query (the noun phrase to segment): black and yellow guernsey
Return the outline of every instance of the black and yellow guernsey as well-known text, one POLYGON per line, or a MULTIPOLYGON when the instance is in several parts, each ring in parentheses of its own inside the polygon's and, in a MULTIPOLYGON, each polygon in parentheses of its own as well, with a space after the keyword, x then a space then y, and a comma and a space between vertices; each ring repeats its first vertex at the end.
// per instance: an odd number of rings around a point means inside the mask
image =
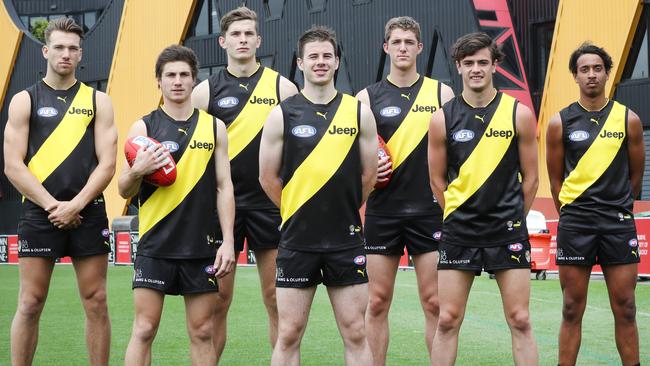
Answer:
POLYGON ((385 188, 374 190, 369 196, 366 208, 366 215, 397 216, 410 216, 431 215, 442 216, 442 211, 435 199, 430 187, 428 171, 427 142, 428 127, 432 114, 440 108, 440 91, 441 85, 438 81, 422 76, 410 87, 399 87, 385 79, 367 88, 371 108, 376 121, 378 134, 386 141, 393 163, 391 180, 385 188))
MULTIPOLYGON (((31 111, 29 125, 28 147, 25 161, 30 171, 55 199, 66 201, 73 199, 83 188, 98 163, 96 155, 94 137, 94 126, 96 111, 95 90, 78 81, 67 90, 55 90, 41 80, 26 90, 31 98, 31 111)), ((104 196, 100 195, 80 212, 83 218, 105 216, 104 196)), ((21 218, 42 218, 45 213, 43 208, 24 198, 21 213, 21 218)))
POLYGON ((516 125, 516 115, 517 101, 506 94, 497 93, 495 97, 485 108, 474 108, 460 95, 443 106, 446 126, 447 161, 448 188, 444 193, 445 203, 442 240, 449 244, 472 247, 484 247, 499 246, 529 239, 524 214, 524 199, 519 175, 520 171, 516 125))
POLYGON ((139 234, 138 255, 172 259, 203 258, 214 256, 217 248, 215 235, 216 209, 216 178, 214 152, 216 145, 216 130, 214 117, 203 111, 196 110, 187 121, 176 121, 159 108, 143 118, 147 131, 147 135, 161 142, 171 153, 176 163, 177 171, 176 181, 171 186, 159 187, 143 182, 138 196, 139 206, 139 234))
POLYGON ((228 153, 229 157, 236 204, 237 208, 262 209, 275 207, 262 189, 258 179, 259 175, 259 150, 262 128, 269 113, 280 101, 279 90, 280 75, 276 71, 260 66, 257 71, 249 77, 235 77, 225 67, 209 78, 210 102, 208 108, 209 113, 223 121, 227 127, 228 139, 228 153))
POLYGON ((361 205, 362 195, 360 154, 358 141, 360 114, 359 101, 355 98, 344 94, 338 93, 328 104, 314 104, 301 94, 290 97, 280 104, 284 120, 282 167, 280 174, 283 184, 281 203, 281 210, 282 221, 280 247, 299 251, 318 252, 326 252, 346 249, 363 245, 360 216, 358 211, 361 205))
POLYGON ((629 160, 627 146, 627 126, 628 108, 614 101, 609 101, 600 111, 587 111, 577 102, 560 111, 563 133, 564 157, 564 180, 559 196, 561 205, 559 227, 570 230, 594 232, 623 232, 636 230, 632 212, 633 200, 631 185, 629 177, 629 160))

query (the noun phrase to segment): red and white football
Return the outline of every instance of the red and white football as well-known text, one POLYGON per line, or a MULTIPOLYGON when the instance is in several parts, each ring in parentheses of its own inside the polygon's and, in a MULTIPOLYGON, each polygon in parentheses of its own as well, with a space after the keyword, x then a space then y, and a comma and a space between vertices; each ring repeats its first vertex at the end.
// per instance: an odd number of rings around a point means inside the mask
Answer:
MULTIPOLYGON (((378 158, 382 158, 387 156, 389 162, 392 162, 392 158, 385 142, 381 136, 377 134, 378 142, 378 158)), ((389 174, 386 181, 381 182, 377 182, 374 187, 377 189, 381 189, 386 187, 389 184, 392 174, 393 173, 389 174)))
MULTIPOLYGON (((176 164, 173 158, 167 149, 165 147, 166 157, 166 165, 151 174, 144 177, 144 180, 148 183, 158 186, 168 186, 174 183, 176 178, 177 173, 176 164)), ((143 136, 135 136, 128 139, 125 144, 124 150, 128 165, 132 167, 139 149, 145 146, 152 147, 156 145, 160 145, 160 143, 151 137, 143 136)))

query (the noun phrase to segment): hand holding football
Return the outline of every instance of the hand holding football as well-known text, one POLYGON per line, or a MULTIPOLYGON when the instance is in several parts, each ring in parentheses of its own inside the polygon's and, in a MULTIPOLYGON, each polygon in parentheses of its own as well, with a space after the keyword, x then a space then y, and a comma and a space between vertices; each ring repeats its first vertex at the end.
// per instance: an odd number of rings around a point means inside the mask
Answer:
POLYGON ((146 136, 135 136, 128 139, 125 144, 125 155, 130 167, 136 166, 143 173, 145 182, 158 186, 169 186, 175 182, 177 172, 175 161, 167 149, 154 139, 146 136))

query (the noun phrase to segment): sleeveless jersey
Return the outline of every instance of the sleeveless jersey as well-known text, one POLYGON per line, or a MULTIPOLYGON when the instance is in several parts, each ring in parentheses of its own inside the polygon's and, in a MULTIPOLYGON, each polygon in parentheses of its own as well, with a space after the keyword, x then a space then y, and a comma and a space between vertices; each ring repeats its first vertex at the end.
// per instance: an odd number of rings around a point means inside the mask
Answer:
POLYGON ((516 117, 517 100, 500 92, 485 108, 475 108, 467 104, 461 94, 443 106, 446 126, 447 162, 448 187, 444 193, 445 203, 442 240, 448 243, 461 246, 482 247, 498 246, 528 239, 524 210, 524 201, 519 174, 520 170, 516 126, 516 117))
POLYGON ((214 152, 216 145, 215 118, 203 111, 196 110, 187 121, 176 121, 159 108, 143 118, 147 131, 147 135, 159 141, 168 148, 177 165, 177 179, 171 186, 157 187, 143 181, 138 195, 139 207, 139 229, 140 237, 137 254, 151 257, 177 259, 188 258, 202 258, 214 256, 216 252, 216 178, 214 152))
POLYGON ((280 212, 282 219, 280 246, 298 251, 321 252, 346 249, 363 245, 360 216, 358 211, 361 205, 362 196, 360 151, 358 144, 360 109, 358 100, 348 95, 338 93, 334 99, 327 104, 314 104, 300 94, 290 97, 280 104, 284 120, 282 168, 280 173, 283 183, 280 212))
POLYGON ((635 230, 635 224, 632 212, 634 202, 629 175, 629 160, 627 146, 627 121, 628 111, 626 107, 614 101, 610 101, 602 110, 590 112, 586 110, 578 103, 573 103, 560 112, 563 132, 564 160, 564 181, 559 195, 561 206, 559 227, 570 230, 595 232, 622 232, 635 230))
MULTIPOLYGON (((58 200, 68 201, 72 199, 82 190, 98 163, 94 143, 94 126, 96 110, 95 90, 78 81, 67 90, 54 90, 42 80, 25 90, 30 95, 31 103, 27 154, 25 158, 28 168, 51 195, 58 200)), ((84 217, 106 216, 103 196, 101 194, 79 213, 84 217)), ((24 198, 20 217, 27 218, 43 217, 44 209, 24 198)))
POLYGON ((222 120, 227 127, 228 139, 228 153, 229 157, 236 204, 237 208, 274 208, 274 205, 262 189, 258 179, 259 175, 259 150, 262 128, 271 109, 279 103, 279 74, 271 69, 260 66, 256 72, 249 77, 235 77, 224 68, 209 78, 210 102, 207 112, 222 120))
POLYGON ((366 215, 398 216, 433 215, 441 217, 442 211, 431 191, 428 172, 427 137, 429 124, 432 114, 440 108, 440 82, 426 77, 421 77, 412 86, 399 88, 386 79, 367 88, 371 108, 376 121, 378 134, 386 141, 393 163, 391 180, 385 188, 373 190, 369 197, 366 208, 366 215))

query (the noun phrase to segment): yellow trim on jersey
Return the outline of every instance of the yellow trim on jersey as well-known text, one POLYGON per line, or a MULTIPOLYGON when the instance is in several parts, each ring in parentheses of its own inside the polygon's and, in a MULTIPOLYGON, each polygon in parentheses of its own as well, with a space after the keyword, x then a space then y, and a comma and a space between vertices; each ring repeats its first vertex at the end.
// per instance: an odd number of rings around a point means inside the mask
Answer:
POLYGON ((563 182, 559 195, 559 199, 562 206, 571 203, 599 179, 608 168, 618 153, 626 136, 625 123, 626 107, 614 101, 614 103, 608 117, 603 126, 601 131, 584 154, 580 159, 576 166, 569 174, 563 182), (610 137, 602 137, 601 134, 606 132, 610 137), (620 136, 620 138, 612 137, 613 136, 620 136))
MULTIPOLYGON (((411 108, 398 128, 387 143, 388 150, 390 151, 393 164, 392 165, 393 170, 397 169, 408 157, 427 134, 430 120, 433 113, 425 111, 415 112, 411 108)), ((425 77, 423 83, 412 106, 426 106, 430 105, 429 101, 433 99, 436 110, 440 107, 438 104, 438 81, 425 77)))
POLYGON ((443 220, 470 198, 490 177, 502 159, 514 139, 513 117, 516 100, 506 94, 503 94, 495 113, 486 129, 486 133, 490 131, 501 131, 505 134, 511 132, 510 137, 487 137, 483 135, 471 154, 460 167, 458 177, 451 182, 444 193, 445 203, 444 216, 443 220))
POLYGON ((80 82, 79 89, 62 119, 58 125, 30 160, 28 164, 28 168, 41 184, 66 160, 81 141, 85 133, 88 126, 94 118, 96 113, 93 104, 93 89, 80 82))
POLYGON ((278 73, 268 68, 265 68, 262 75, 245 106, 231 124, 227 127, 228 139, 228 155, 230 160, 234 159, 240 152, 244 150, 263 128, 266 118, 270 112, 279 102, 276 88, 278 73), (252 98, 263 99, 272 99, 276 102, 272 104, 255 103, 251 103, 252 98))
POLYGON ((327 130, 319 143, 295 171, 291 178, 283 188, 281 198, 281 208, 282 226, 301 207, 328 182, 340 167, 351 148, 359 132, 357 119, 358 109, 358 100, 348 95, 343 94, 342 101, 327 130), (348 134, 338 133, 334 134, 327 132, 334 127, 344 129, 354 129, 355 134, 348 134))
POLYGON ((139 232, 141 238, 160 221, 172 212, 186 197, 193 189, 204 174, 207 166, 214 153, 216 146, 214 138, 214 118, 200 109, 197 125, 186 149, 176 165, 177 173, 176 181, 171 186, 158 187, 154 192, 141 206, 139 212, 139 232), (192 149, 188 146, 195 141, 205 143, 212 144, 213 149, 198 148, 192 149))

